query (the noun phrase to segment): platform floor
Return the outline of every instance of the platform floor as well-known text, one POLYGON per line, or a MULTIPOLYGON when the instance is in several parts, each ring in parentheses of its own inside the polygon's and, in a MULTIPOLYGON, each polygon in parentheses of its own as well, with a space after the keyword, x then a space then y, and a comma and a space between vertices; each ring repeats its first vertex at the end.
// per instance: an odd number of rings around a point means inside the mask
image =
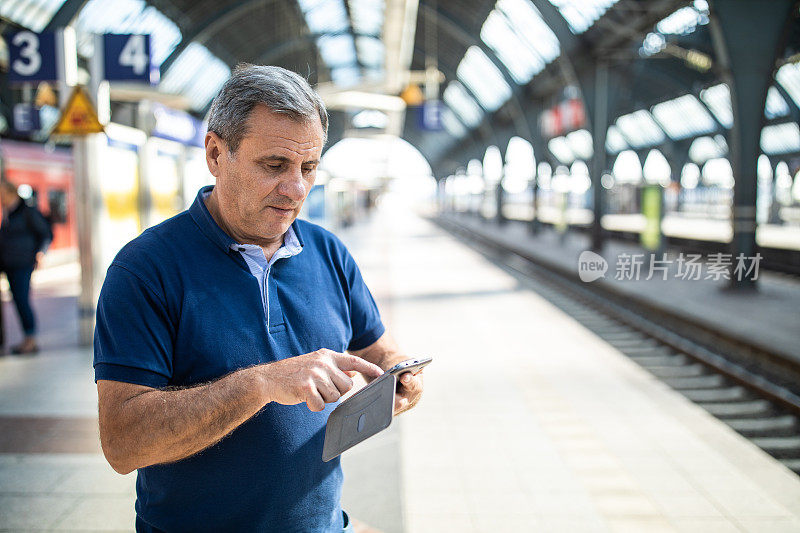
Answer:
MULTIPOLYGON (((517 280, 425 220, 409 214, 405 206, 388 199, 370 221, 341 233, 356 257, 391 330, 409 355, 431 354, 436 360, 425 372, 426 394, 416 409, 399 417, 388 431, 344 454, 346 480, 343 504, 356 517, 386 532, 673 531, 800 531, 800 478, 662 383, 517 280)), ((131 531, 133 522, 133 475, 117 476, 103 461, 96 442, 96 395, 92 377, 90 353, 43 336, 44 353, 32 358, 0 357, 0 531, 131 531)), ((50 295, 40 287, 36 306, 43 311, 50 295)), ((68 282, 52 285, 64 294, 68 282)))

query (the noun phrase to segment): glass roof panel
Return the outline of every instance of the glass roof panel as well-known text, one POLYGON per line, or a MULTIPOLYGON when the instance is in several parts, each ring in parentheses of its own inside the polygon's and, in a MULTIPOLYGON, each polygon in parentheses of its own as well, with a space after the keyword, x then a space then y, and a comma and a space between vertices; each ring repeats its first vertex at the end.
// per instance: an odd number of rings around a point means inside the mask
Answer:
POLYGON ((724 143, 724 138, 717 139, 709 136, 703 136, 693 140, 688 152, 690 159, 697 164, 702 164, 709 160, 727 156, 727 144, 724 143))
POLYGON ((465 125, 472 128, 478 125, 481 121, 483 113, 478 105, 459 82, 455 81, 449 83, 443 94, 443 98, 446 103, 458 116, 465 125))
POLYGON ((780 68, 776 74, 776 79, 789 95, 797 106, 800 106, 800 63, 787 63, 780 68))
POLYGON ((606 146, 607 151, 614 153, 620 152, 629 148, 628 144, 616 126, 612 125, 607 129, 606 146))
POLYGON ((566 138, 573 154, 580 159, 587 160, 591 158, 593 154, 593 141, 591 133, 585 129, 574 131, 566 135, 566 138))
POLYGON ((576 158, 571 149, 569 143, 565 137, 558 137, 551 139, 548 143, 548 149, 560 162, 567 165, 572 163, 576 158))
POLYGON ((637 148, 659 144, 665 139, 664 133, 653 119, 649 112, 644 110, 640 110, 633 113, 619 117, 616 121, 616 125, 632 147, 637 148))
POLYGON ((383 42, 379 39, 366 36, 358 36, 355 42, 357 52, 361 63, 369 68, 382 67, 385 56, 385 50, 383 42))
POLYGON ((549 0, 557 8, 569 25, 573 33, 579 34, 584 32, 612 6, 618 1, 616 0, 549 0))
POLYGON ((677 140, 712 132, 716 129, 716 124, 703 105, 693 96, 688 94, 656 105, 652 108, 653 116, 672 139, 677 140))
MULTIPOLYGON (((730 92, 727 84, 720 84, 701 91, 700 96, 722 125, 728 128, 732 127, 733 119, 730 97, 730 92)), ((765 107, 764 114, 767 119, 772 119, 782 117, 789 114, 788 104, 775 86, 771 86, 768 91, 765 107)))
POLYGON ((75 26, 78 34, 78 48, 82 55, 90 57, 93 53, 93 34, 112 33, 130 33, 151 34, 154 64, 160 64, 175 48, 181 40, 181 33, 177 25, 154 7, 150 6, 143 0, 90 0, 79 13, 75 26))
POLYGON ((662 34, 684 35, 689 34, 695 31, 697 26, 708 24, 709 20, 708 5, 706 1, 696 1, 690 6, 683 7, 679 9, 660 21, 656 26, 656 30, 662 34))
POLYGON ((779 91, 775 86, 771 86, 768 91, 765 108, 765 117, 768 119, 772 119, 782 117, 788 115, 790 111, 787 103, 779 91))
POLYGON ((445 107, 442 112, 442 123, 446 131, 452 136, 458 139, 462 138, 467 134, 467 130, 459 120, 451 109, 447 107, 445 107))
POLYGON ((64 0, 4 0, 0 5, 0 16, 35 32, 40 32, 52 18, 64 2, 64 0))
POLYGON ((500 60, 505 64, 514 80, 519 84, 525 84, 536 74, 544 68, 545 64, 541 57, 524 42, 519 39, 506 17, 499 10, 493 10, 487 18, 481 30, 480 36, 483 41, 496 52, 500 60))
POLYGON ((727 84, 719 84, 700 91, 700 97, 710 109, 717 119, 724 127, 729 128, 733 125, 733 119, 731 105, 730 92, 727 84))
POLYGON ((550 62, 560 55, 560 44, 556 36, 542 18, 540 12, 527 0, 499 0, 496 5, 498 11, 504 15, 519 39, 527 44, 529 48, 537 53, 545 64, 550 62))
POLYGON ((335 84, 343 86, 352 86, 359 82, 360 78, 360 69, 354 65, 350 65, 348 66, 342 66, 331 68, 331 79, 335 84))
POLYGON ((351 122, 353 127, 358 129, 365 128, 375 128, 382 129, 386 127, 388 120, 388 118, 386 114, 378 110, 372 109, 366 109, 357 113, 352 117, 351 122))
POLYGON ((297 0, 304 14, 308 27, 311 32, 317 34, 346 32, 349 28, 349 23, 346 10, 342 0, 297 0))
POLYGON ((317 40, 317 45, 321 56, 326 64, 331 68, 347 66, 354 66, 356 63, 356 55, 354 42, 351 34, 347 33, 346 34, 330 35, 322 35, 317 40))
POLYGON ((771 155, 800 152, 800 129, 797 123, 788 123, 764 127, 761 134, 761 147, 764 153, 771 155))
POLYGON ((466 52, 457 69, 457 76, 472 92, 479 101, 483 108, 489 111, 493 111, 500 107, 511 95, 511 89, 505 81, 501 73, 486 55, 476 46, 472 46, 466 52))
POLYGON ((354 32, 363 35, 372 35, 378 37, 381 35, 384 22, 384 0, 349 0, 351 20, 354 32))
POLYGON ((230 70, 228 66, 211 53, 203 46, 197 43, 191 43, 179 56, 163 78, 159 86, 160 91, 176 94, 183 94, 189 99, 191 107, 195 110, 202 110, 215 95, 230 75, 230 70))

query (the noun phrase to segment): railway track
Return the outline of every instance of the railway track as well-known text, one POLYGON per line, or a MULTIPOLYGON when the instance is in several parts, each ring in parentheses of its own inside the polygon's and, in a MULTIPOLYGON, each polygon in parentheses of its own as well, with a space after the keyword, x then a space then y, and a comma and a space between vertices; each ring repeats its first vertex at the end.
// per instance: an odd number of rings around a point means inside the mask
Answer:
POLYGON ((525 279, 533 289, 600 337, 636 362, 666 384, 722 421, 800 476, 800 396, 787 383, 799 384, 793 377, 800 374, 800 366, 779 357, 744 347, 741 354, 732 355, 738 343, 735 339, 718 339, 710 344, 705 334, 666 319, 655 311, 649 313, 639 308, 631 309, 630 303, 578 281, 575 276, 541 263, 533 257, 445 218, 433 218, 432 221, 507 270, 525 279), (753 370, 771 365, 774 372, 782 373, 783 379, 773 379, 753 370), (758 362, 769 357, 771 361, 763 366, 758 362), (697 333, 697 338, 687 335, 687 331, 697 333))

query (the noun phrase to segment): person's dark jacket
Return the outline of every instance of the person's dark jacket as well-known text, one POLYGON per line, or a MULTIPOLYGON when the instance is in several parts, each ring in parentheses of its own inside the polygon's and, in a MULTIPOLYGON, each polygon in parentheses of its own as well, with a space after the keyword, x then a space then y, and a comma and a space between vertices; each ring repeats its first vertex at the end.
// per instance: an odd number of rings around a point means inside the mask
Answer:
POLYGON ((36 254, 46 246, 52 239, 52 232, 49 224, 39 210, 22 201, 8 214, 3 216, 2 224, 0 224, 0 266, 1 270, 28 268, 32 268, 36 260, 36 254))

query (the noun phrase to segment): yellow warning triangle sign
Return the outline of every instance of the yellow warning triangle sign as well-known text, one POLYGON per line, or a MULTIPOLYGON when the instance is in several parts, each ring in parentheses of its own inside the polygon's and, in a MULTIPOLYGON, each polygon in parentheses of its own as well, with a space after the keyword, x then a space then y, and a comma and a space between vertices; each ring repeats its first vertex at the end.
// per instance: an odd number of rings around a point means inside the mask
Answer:
POLYGON ((68 102, 62 113, 51 134, 74 135, 84 135, 92 133, 99 133, 105 130, 100 122, 89 95, 82 86, 76 86, 73 90, 68 102))

